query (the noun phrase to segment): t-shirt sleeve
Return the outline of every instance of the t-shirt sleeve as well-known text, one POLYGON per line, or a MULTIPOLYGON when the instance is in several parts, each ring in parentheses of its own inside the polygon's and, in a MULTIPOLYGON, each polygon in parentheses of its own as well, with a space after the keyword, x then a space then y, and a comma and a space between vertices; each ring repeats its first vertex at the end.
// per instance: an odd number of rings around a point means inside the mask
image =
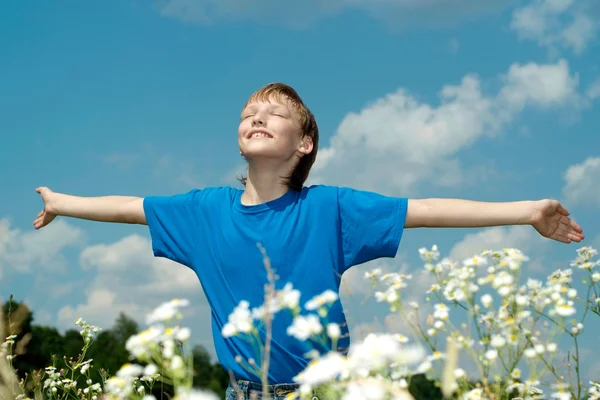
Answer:
POLYGON ((344 260, 344 269, 376 259, 385 257, 392 258, 396 255, 404 229, 408 203, 408 198, 391 197, 367 191, 361 191, 349 188, 338 188, 338 205, 344 260))
POLYGON ((198 233, 198 209, 200 205, 202 190, 195 189, 186 193, 169 196, 153 196, 145 197, 143 202, 145 214, 151 238, 153 254, 157 257, 163 257, 184 265, 191 267, 191 261, 198 233))

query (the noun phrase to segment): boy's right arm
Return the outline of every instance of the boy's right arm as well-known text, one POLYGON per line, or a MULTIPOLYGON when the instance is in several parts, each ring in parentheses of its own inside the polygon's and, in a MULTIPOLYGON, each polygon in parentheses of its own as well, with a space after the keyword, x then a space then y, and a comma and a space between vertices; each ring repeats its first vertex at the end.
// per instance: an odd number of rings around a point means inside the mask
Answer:
POLYGON ((147 224, 143 204, 144 199, 140 197, 124 196, 82 197, 58 193, 52 191, 46 187, 36 188, 36 192, 40 194, 44 203, 44 208, 38 215, 33 224, 35 229, 39 229, 47 225, 57 216, 63 216, 96 221, 135 224, 147 224))

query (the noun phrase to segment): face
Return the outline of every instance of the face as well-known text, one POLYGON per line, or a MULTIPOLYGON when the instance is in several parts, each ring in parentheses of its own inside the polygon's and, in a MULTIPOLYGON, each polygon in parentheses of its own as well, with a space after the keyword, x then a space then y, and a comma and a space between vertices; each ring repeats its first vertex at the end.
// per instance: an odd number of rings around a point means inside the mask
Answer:
POLYGON ((257 101, 249 103, 242 112, 240 124, 238 130, 238 141, 241 152, 248 161, 267 158, 280 160, 286 162, 304 154, 308 154, 312 149, 312 143, 309 137, 302 138, 299 118, 289 101, 282 103, 273 100, 269 102, 261 102, 257 101))

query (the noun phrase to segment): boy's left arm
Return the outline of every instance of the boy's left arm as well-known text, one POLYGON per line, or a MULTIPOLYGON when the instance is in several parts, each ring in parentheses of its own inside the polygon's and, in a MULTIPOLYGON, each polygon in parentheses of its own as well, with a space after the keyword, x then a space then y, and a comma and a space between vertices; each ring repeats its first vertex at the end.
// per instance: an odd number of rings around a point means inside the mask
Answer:
POLYGON ((580 242, 584 237, 581 226, 569 218, 569 213, 557 200, 550 200, 507 202, 483 202, 455 199, 409 199, 408 205, 405 228, 426 227, 480 227, 510 225, 532 225, 542 236, 565 243, 580 242))

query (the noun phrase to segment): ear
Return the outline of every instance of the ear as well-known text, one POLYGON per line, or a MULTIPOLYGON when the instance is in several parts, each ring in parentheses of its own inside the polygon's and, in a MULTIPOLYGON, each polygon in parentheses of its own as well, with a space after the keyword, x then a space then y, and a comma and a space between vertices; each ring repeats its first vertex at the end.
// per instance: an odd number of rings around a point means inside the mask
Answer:
POLYGON ((309 136, 305 136, 302 140, 302 142, 298 150, 298 151, 304 155, 310 154, 312 152, 313 148, 313 141, 311 137, 309 136))

